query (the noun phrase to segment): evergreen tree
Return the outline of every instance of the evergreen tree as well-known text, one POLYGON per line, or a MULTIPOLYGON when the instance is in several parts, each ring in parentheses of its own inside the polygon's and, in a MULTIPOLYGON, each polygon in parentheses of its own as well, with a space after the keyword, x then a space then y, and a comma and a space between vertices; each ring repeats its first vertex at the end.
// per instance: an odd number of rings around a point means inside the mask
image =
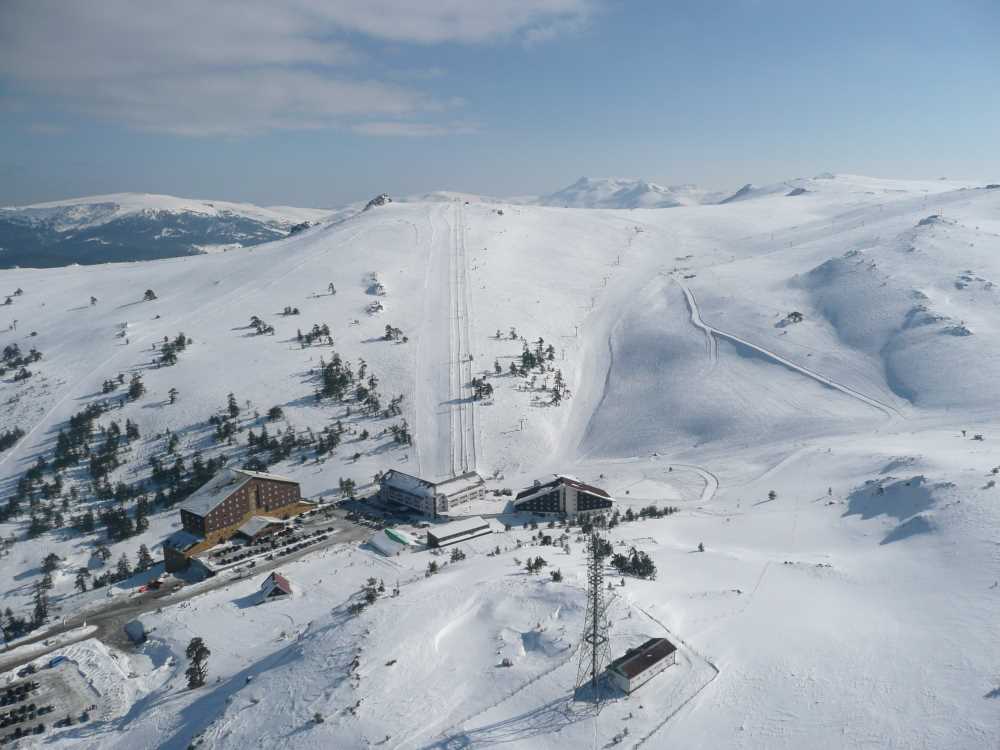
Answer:
POLYGON ((211 653, 201 637, 193 637, 187 647, 185 653, 190 663, 185 673, 187 677, 189 690, 204 686, 207 676, 207 659, 211 653))
POLYGON ((128 578, 132 575, 132 570, 126 554, 123 552, 118 561, 116 571, 119 580, 124 580, 128 578))
POLYGON ((154 561, 146 545, 141 543, 137 553, 137 559, 136 570, 139 572, 144 572, 154 565, 154 561))
POLYGON ((60 559, 58 555, 54 553, 49 553, 43 560, 41 568, 43 572, 47 574, 55 571, 58 566, 60 559))
POLYGON ((48 599, 44 589, 41 584, 36 584, 34 594, 33 623, 35 627, 39 627, 44 623, 48 616, 48 599))
POLYGON ((85 568, 79 568, 76 575, 75 584, 76 589, 81 593, 85 592, 87 589, 87 584, 86 579, 90 572, 85 568))
POLYGON ((145 394, 146 390, 140 375, 136 372, 131 378, 128 391, 128 398, 133 401, 136 400, 145 394))

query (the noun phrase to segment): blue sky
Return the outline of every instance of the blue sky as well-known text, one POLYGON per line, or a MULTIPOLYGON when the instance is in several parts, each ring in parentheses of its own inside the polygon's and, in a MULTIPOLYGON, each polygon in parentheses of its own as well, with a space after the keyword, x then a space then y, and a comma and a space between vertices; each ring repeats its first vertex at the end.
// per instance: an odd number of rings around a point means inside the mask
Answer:
POLYGON ((0 17, 0 204, 17 204, 106 192, 139 191, 274 204, 333 206, 386 190, 397 195, 444 189, 502 195, 551 192, 584 175, 634 176, 668 184, 692 182, 721 190, 832 170, 898 177, 964 177, 1000 181, 1000 6, 995 0, 787 2, 780 0, 617 2, 610 0, 329 0, 103 1, 3 0, 0 17))

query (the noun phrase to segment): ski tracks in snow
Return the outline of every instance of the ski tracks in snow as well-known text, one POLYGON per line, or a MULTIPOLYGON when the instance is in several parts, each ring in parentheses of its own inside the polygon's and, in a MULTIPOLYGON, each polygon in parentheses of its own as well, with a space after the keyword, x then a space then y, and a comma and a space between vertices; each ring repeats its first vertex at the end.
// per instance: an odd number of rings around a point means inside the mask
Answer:
POLYGON ((453 223, 449 287, 451 302, 450 347, 452 367, 449 400, 451 411, 451 468, 453 476, 476 469, 475 421, 471 389, 472 373, 470 306, 468 278, 468 262, 465 244, 464 210, 461 202, 456 201, 453 223))
POLYGON ((697 301, 692 291, 673 275, 672 279, 678 284, 684 295, 693 325, 703 331, 711 343, 708 344, 709 356, 714 366, 718 359, 718 338, 723 338, 742 346, 749 348, 776 363, 805 376, 827 387, 831 388, 880 411, 889 418, 902 417, 901 413, 894 407, 864 394, 842 383, 833 380, 789 360, 774 352, 733 334, 717 328, 705 322, 701 316, 697 301))

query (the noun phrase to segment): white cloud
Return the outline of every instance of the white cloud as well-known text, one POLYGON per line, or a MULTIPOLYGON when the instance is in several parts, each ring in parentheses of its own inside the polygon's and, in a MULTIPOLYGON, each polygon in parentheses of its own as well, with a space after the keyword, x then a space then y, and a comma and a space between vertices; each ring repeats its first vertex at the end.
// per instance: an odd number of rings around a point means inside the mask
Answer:
POLYGON ((478 132, 479 128, 475 123, 453 122, 441 124, 417 122, 395 121, 372 121, 355 124, 352 129, 359 134, 380 137, 429 137, 462 134, 469 134, 478 132))
POLYGON ((366 70, 371 44, 478 44, 506 40, 537 41, 580 26, 592 14, 594 0, 293 0, 278 4, 272 0, 102 0, 98 3, 57 0, 4 0, 0 10, 0 75, 21 95, 48 97, 71 111, 127 124, 135 128, 188 135, 246 134, 286 128, 355 127, 360 132, 409 135, 437 128, 446 133, 451 125, 420 124, 430 113, 447 111, 460 105, 451 96, 436 97, 414 88, 421 81, 386 72, 386 80, 375 80, 366 70), (359 49, 357 34, 369 38, 364 51, 359 49), (406 117, 419 121, 403 127, 406 117))

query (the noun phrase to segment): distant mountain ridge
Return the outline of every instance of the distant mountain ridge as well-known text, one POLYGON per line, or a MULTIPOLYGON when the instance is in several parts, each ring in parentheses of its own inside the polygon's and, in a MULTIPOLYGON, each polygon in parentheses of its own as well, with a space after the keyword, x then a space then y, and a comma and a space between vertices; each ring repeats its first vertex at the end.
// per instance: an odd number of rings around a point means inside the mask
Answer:
POLYGON ((65 265, 147 260, 210 252, 216 249, 251 246, 285 237, 296 223, 315 222, 336 216, 332 210, 289 207, 261 207, 250 204, 180 198, 167 195, 119 193, 13 207, 0 208, 0 268, 23 267, 49 267, 65 265))
POLYGON ((665 186, 639 179, 608 177, 582 177, 573 184, 556 192, 541 197, 534 201, 538 205, 580 208, 632 209, 637 208, 666 208, 719 202, 726 194, 707 190, 691 184, 665 186))

